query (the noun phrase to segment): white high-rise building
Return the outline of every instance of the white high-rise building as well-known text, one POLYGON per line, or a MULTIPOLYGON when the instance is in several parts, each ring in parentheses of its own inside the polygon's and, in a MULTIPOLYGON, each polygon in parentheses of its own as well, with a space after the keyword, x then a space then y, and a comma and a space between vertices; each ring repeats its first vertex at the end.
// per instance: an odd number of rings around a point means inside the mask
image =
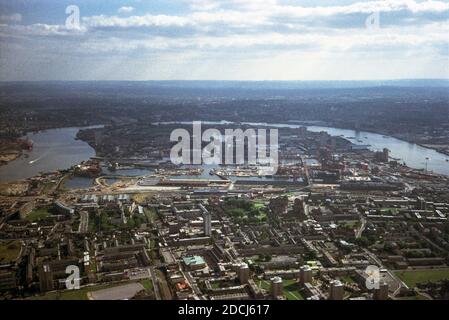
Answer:
POLYGON ((207 209, 201 204, 200 205, 200 209, 201 209, 203 213, 202 216, 203 216, 204 232, 205 236, 211 236, 211 229, 212 219, 211 215, 207 209))

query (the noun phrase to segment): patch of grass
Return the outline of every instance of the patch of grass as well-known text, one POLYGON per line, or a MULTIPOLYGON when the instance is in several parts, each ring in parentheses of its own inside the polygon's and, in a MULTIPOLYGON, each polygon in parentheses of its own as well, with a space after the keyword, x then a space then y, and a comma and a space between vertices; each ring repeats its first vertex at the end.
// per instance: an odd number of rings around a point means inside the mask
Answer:
POLYGON ((258 284, 260 288, 261 288, 268 291, 270 290, 270 283, 268 281, 264 280, 260 280, 258 284))
POLYGON ((97 265, 96 258, 92 256, 91 255, 90 264, 90 271, 94 273, 98 272, 97 271, 97 265))
POLYGON ((340 280, 345 283, 350 284, 354 283, 355 281, 349 276, 344 276, 340 277, 340 280))
POLYGON ((8 262, 13 261, 17 258, 19 254, 21 249, 21 245, 20 241, 14 240, 10 240, 12 241, 0 241, 0 262, 8 262))
POLYGON ((399 300, 428 300, 430 299, 425 296, 418 294, 417 295, 411 296, 401 297, 397 299, 399 300))
POLYGON ((304 300, 304 298, 300 292, 299 289, 299 285, 296 280, 283 280, 284 292, 285 297, 289 300, 304 300))
POLYGON ((436 269, 416 270, 396 271, 395 274, 411 288, 415 287, 418 283, 437 282, 444 279, 449 279, 449 268, 442 269, 436 269))
MULTIPOLYGON (((287 300, 304 300, 304 296, 300 293, 299 288, 300 290, 299 285, 296 280, 290 279, 292 280, 283 280, 284 294, 287 300)), ((269 291, 271 285, 269 281, 264 280, 260 280, 258 284, 260 288, 269 291)))
MULTIPOLYGON (((89 231, 103 231, 105 232, 113 230, 115 226, 112 222, 112 217, 106 212, 102 212, 99 214, 91 215, 89 218, 89 231)), ((118 216, 119 216, 119 213, 114 213, 118 216)))
POLYGON ((157 213, 153 210, 155 209, 145 208, 144 207, 144 211, 146 218, 147 216, 148 223, 152 225, 153 224, 157 221, 158 217, 157 213))
POLYGON ((235 223, 261 223, 267 221, 267 212, 266 205, 260 201, 252 202, 248 200, 242 199, 227 199, 223 206, 226 213, 232 217, 235 223))
POLYGON ((28 298, 31 300, 88 300, 87 293, 105 289, 113 288, 119 286, 126 284, 124 283, 116 283, 112 284, 106 284, 98 285, 94 286, 84 287, 78 290, 67 290, 56 292, 50 292, 43 295, 36 296, 28 298))
POLYGON ((265 208, 265 203, 263 202, 256 202, 258 201, 254 202, 253 207, 256 209, 260 209, 265 208))
POLYGON ((380 212, 385 215, 389 215, 390 214, 395 215, 399 213, 399 209, 395 208, 384 208, 380 209, 380 212))
POLYGON ((344 228, 350 229, 354 229, 358 227, 360 225, 359 221, 348 221, 340 225, 344 228))
POLYGON ((34 210, 27 215, 25 219, 31 222, 36 222, 44 219, 50 216, 51 215, 48 210, 48 208, 39 208, 34 210))
POLYGON ((153 291, 153 284, 152 280, 148 278, 148 279, 143 280, 140 282, 147 291, 153 291))

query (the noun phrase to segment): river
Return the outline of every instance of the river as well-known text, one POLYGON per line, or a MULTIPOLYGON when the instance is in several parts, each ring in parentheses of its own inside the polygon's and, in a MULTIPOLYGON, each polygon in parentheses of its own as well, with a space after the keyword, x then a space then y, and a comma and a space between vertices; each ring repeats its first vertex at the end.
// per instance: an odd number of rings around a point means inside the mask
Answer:
MULTIPOLYGON (((432 149, 423 147, 416 144, 401 140, 390 136, 386 136, 370 132, 321 126, 314 126, 297 124, 261 123, 245 122, 241 123, 247 125, 257 128, 260 127, 285 128, 295 128, 306 127, 308 130, 316 132, 324 131, 334 136, 341 136, 346 138, 353 143, 357 145, 369 145, 370 150, 379 151, 387 147, 390 151, 390 156, 403 162, 409 167, 417 169, 425 169, 427 164, 427 170, 440 174, 449 175, 449 157, 432 149)), ((225 121, 205 121, 204 124, 213 125, 219 125, 234 124, 236 123, 225 121)), ((178 124, 188 125, 192 122, 162 122, 158 124, 178 124)))
POLYGON ((390 156, 393 158, 399 159, 411 168, 420 169, 425 169, 427 164, 427 169, 439 174, 449 175, 449 157, 432 149, 423 147, 417 144, 411 143, 389 136, 385 136, 369 132, 351 130, 316 126, 309 126, 308 130, 317 132, 321 131, 325 131, 332 135, 343 136, 355 144, 369 144, 369 149, 379 151, 387 147, 390 151, 390 156))
MULTIPOLYGON (((51 172, 60 169, 67 169, 76 164, 95 156, 95 151, 85 142, 75 139, 78 131, 83 128, 72 127, 68 128, 53 129, 27 134, 28 138, 34 142, 33 151, 23 152, 28 156, 23 156, 5 165, 0 167, 0 182, 9 182, 32 177, 42 172, 51 172)), ((388 136, 368 132, 318 126, 305 126, 311 131, 325 131, 332 135, 345 137, 355 144, 370 145, 371 150, 381 150, 386 147, 391 151, 391 156, 405 162, 408 166, 418 169, 425 169, 427 160, 428 170, 441 174, 449 175, 449 157, 434 150, 388 136)), ((244 123, 256 127, 267 126, 281 128, 281 127, 298 128, 302 126, 298 124, 276 124, 256 123, 244 123)), ((204 122, 210 124, 231 124, 228 122, 204 122)), ((185 122, 181 124, 192 124, 185 122)))
POLYGON ((34 145, 32 151, 24 151, 24 155, 6 165, 0 166, 0 182, 9 182, 32 177, 37 175, 41 172, 52 172, 61 169, 67 169, 94 156, 96 151, 85 142, 80 140, 76 140, 76 135, 81 128, 76 127, 52 129, 27 134, 28 138, 33 141, 34 145))

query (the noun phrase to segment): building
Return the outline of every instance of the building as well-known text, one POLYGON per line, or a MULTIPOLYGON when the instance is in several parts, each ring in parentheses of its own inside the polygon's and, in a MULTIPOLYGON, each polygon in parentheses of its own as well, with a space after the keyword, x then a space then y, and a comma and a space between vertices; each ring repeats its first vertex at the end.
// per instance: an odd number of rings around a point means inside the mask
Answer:
POLYGON ((283 283, 281 278, 279 277, 273 277, 271 280, 270 294, 273 299, 276 299, 283 296, 283 283))
POLYGON ((202 211, 204 227, 204 233, 207 237, 211 235, 211 230, 212 220, 211 215, 207 209, 202 205, 200 205, 200 207, 202 211))
POLYGON ((13 290, 17 289, 16 275, 14 271, 10 269, 6 270, 1 270, 4 269, 0 267, 0 292, 4 291, 13 290))
POLYGON ((243 263, 239 265, 238 272, 238 277, 241 284, 245 284, 248 283, 249 279, 250 271, 248 265, 245 263, 243 263))
POLYGON ((417 206, 418 210, 427 210, 427 204, 424 198, 422 197, 418 197, 417 200, 417 206))
POLYGON ((374 289, 373 298, 375 300, 387 300, 388 298, 388 291, 389 287, 387 282, 381 281, 383 282, 379 283, 379 288, 374 289))
POLYGON ((55 204, 55 208, 58 213, 62 215, 70 215, 70 216, 74 214, 75 213, 75 209, 72 208, 59 201, 56 201, 55 204))
POLYGON ((305 283, 311 283, 312 281, 312 270, 310 266, 309 265, 305 265, 300 268, 300 281, 301 285, 305 286, 305 283))
POLYGON ((386 148, 385 148, 381 151, 379 151, 375 153, 375 159, 377 162, 381 162, 386 163, 389 161, 389 154, 390 150, 386 148))
POLYGON ((49 264, 44 264, 39 267, 39 278, 40 290, 41 292, 45 292, 54 290, 53 272, 51 271, 50 266, 49 264))
POLYGON ((344 287, 342 283, 338 280, 334 280, 330 282, 329 287, 329 300, 343 300, 344 292, 344 287))
POLYGON ((189 256, 183 258, 183 261, 187 268, 191 270, 196 270, 205 268, 207 266, 205 261, 204 260, 201 256, 189 256))

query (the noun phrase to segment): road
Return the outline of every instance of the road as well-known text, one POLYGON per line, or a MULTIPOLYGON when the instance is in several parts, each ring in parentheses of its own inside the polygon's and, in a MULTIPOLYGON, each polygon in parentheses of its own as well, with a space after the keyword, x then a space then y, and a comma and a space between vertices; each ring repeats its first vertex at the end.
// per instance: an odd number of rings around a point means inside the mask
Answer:
POLYGON ((367 222, 366 218, 362 215, 360 217, 361 225, 359 229, 358 229, 356 234, 356 238, 360 238, 362 235, 362 234, 366 227, 367 222))
POLYGON ((372 260, 376 262, 380 268, 385 269, 387 274, 398 283, 398 288, 393 292, 392 296, 396 296, 400 291, 402 287, 407 288, 409 287, 399 278, 392 272, 386 268, 384 266, 380 259, 373 253, 371 252, 367 249, 363 249, 365 252, 372 260))
POLYGON ((80 222, 78 232, 81 233, 86 233, 88 232, 89 220, 89 213, 85 211, 81 211, 80 214, 80 222))
POLYGON ((198 297, 201 296, 201 292, 197 285, 195 281, 189 272, 182 272, 184 275, 186 279, 189 283, 194 292, 198 297))
POLYGON ((148 271, 152 279, 155 296, 156 300, 161 300, 161 296, 159 286, 157 279, 157 277, 154 270, 154 266, 153 266, 149 268, 148 267, 148 271))

